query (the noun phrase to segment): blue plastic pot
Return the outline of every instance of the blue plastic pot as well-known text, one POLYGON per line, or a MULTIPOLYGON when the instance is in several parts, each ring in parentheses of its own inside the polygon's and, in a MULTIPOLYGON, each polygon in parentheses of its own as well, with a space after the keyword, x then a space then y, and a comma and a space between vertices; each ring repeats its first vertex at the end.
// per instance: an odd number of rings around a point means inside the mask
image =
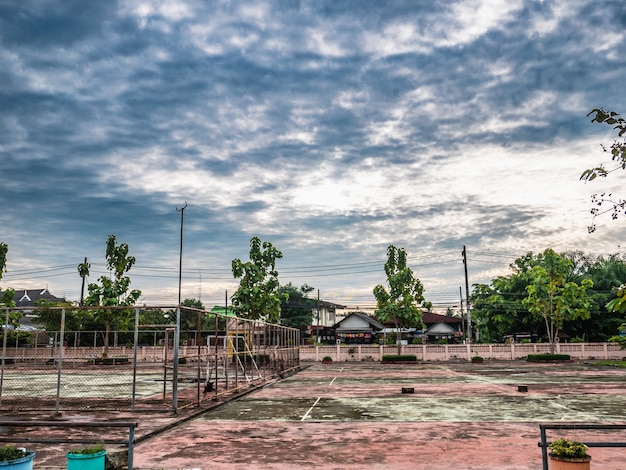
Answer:
POLYGON ((98 452, 90 454, 78 454, 70 452, 66 454, 68 461, 67 470, 104 470, 105 466, 105 461, 106 449, 98 452))
POLYGON ((33 470, 33 462, 35 455, 35 451, 26 451, 29 453, 24 457, 8 461, 0 462, 0 470, 33 470))

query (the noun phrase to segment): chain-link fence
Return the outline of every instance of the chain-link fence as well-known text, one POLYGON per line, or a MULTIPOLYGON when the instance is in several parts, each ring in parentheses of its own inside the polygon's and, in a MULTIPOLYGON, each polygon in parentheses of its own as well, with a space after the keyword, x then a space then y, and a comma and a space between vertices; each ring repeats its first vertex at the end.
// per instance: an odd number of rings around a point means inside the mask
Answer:
POLYGON ((103 308, 46 308, 46 315, 53 311, 58 315, 61 328, 57 331, 25 330, 18 328, 10 316, 17 312, 36 319, 40 313, 36 307, 24 311, 4 309, 2 356, 0 367, 0 405, 3 409, 24 410, 58 410, 69 409, 96 410, 174 409, 198 405, 244 388, 259 385, 299 367, 300 330, 196 309, 171 307, 103 308), (87 316, 104 318, 118 313, 134 320, 134 327, 127 331, 65 331, 65 317, 87 316), (139 321, 158 310, 174 312, 175 323, 143 324, 139 321), (186 321, 195 316, 196 328, 178 328, 182 316, 186 321))

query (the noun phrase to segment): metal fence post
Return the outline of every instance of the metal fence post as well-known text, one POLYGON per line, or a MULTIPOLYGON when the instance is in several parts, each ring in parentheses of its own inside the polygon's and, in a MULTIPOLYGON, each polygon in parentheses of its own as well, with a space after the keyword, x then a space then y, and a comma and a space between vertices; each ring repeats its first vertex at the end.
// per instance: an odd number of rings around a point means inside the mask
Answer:
POLYGON ((131 406, 131 410, 135 411, 136 385, 137 365, 138 343, 139 314, 139 309, 135 307, 135 321, 133 349, 134 349, 133 358, 133 372, 132 383, 131 406))
POLYGON ((60 400, 61 378, 62 371, 63 351, 64 330, 65 324, 65 308, 62 308, 61 313, 61 322, 59 342, 59 347, 57 369, 57 383, 56 396, 55 411, 55 415, 59 415, 60 400))
POLYGON ((6 351, 8 332, 9 310, 5 308, 5 320, 3 332, 3 340, 2 355, 0 371, 0 406, 2 402, 2 391, 4 375, 5 363, 6 351))

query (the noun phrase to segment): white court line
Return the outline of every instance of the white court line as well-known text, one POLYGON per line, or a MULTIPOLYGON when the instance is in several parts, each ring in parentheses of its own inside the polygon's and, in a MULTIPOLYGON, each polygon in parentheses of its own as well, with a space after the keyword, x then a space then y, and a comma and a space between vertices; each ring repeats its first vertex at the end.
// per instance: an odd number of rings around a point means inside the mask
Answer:
MULTIPOLYGON (((305 414, 301 419, 301 422, 308 418, 311 412, 316 405, 317 405, 321 398, 321 396, 317 398, 313 405, 309 408, 305 414)), ((336 379, 337 377, 336 375, 331 381, 328 385, 332 385, 336 379)), ((341 372, 343 369, 342 367, 341 372)))
POLYGON ((304 421, 307 417, 308 419, 309 415, 312 410, 317 404, 320 401, 321 397, 318 397, 314 404, 313 404, 301 419, 301 421, 304 421))

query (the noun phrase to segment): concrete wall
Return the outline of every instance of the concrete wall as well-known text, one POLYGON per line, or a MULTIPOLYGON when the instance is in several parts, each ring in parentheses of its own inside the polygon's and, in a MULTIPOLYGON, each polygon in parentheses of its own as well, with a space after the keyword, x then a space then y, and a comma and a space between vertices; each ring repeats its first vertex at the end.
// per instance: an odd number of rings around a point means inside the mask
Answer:
MULTIPOLYGON (((520 344, 490 344, 410 345, 402 346, 401 353, 415 355, 418 361, 434 361, 469 360, 474 356, 480 356, 487 360, 511 360, 524 359, 530 354, 550 353, 550 345, 546 343, 520 344)), ((334 345, 330 346, 312 346, 300 348, 300 361, 321 361, 325 356, 329 356, 335 361, 380 361, 383 355, 392 355, 397 354, 397 346, 391 345, 382 346, 378 345, 334 345)), ((626 356, 626 350, 621 350, 618 343, 557 343, 555 352, 559 354, 569 354, 572 359, 615 359, 620 360, 626 356)))

